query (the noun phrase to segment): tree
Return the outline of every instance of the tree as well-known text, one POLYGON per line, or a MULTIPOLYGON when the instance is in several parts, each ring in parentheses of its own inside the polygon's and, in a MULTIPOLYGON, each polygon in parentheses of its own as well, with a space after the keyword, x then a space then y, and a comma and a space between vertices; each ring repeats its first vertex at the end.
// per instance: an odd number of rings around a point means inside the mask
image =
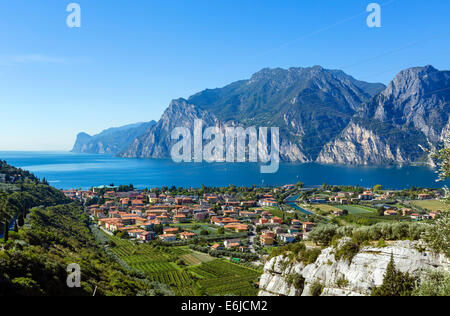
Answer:
POLYGON ((17 221, 15 221, 14 226, 14 232, 18 233, 17 232, 19 231, 19 229, 17 221))
POLYGON ((4 235, 4 242, 7 242, 9 238, 9 225, 8 221, 5 221, 4 226, 4 231, 3 229, 4 235))
POLYGON ((21 212, 18 217, 18 219, 17 223, 19 227, 23 227, 24 225, 24 216, 22 212, 21 212))
POLYGON ((380 287, 376 287, 372 292, 372 296, 411 296, 416 284, 416 278, 410 276, 409 273, 403 273, 397 270, 395 264, 393 254, 391 254, 391 259, 388 265, 384 276, 383 283, 380 287))
POLYGON ((373 189, 375 192, 381 192, 383 189, 382 185, 375 185, 373 189))
MULTIPOLYGON (((434 221, 429 227, 424 237, 424 239, 435 252, 443 252, 450 259, 450 207, 441 213, 440 218, 434 221)), ((442 149, 438 150, 433 147, 430 152, 430 158, 435 161, 439 169, 439 181, 443 181, 450 178, 450 138, 445 143, 445 145, 442 149)), ((448 204, 450 204, 450 191, 446 186, 445 191, 445 196, 444 201, 448 204)))

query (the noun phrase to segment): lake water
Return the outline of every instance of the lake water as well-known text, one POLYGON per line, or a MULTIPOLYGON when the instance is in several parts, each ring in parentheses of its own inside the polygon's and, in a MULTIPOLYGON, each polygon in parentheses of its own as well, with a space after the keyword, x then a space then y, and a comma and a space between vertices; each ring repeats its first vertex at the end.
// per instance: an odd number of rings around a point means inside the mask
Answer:
POLYGON ((403 167, 373 167, 335 166, 315 164, 304 164, 282 163, 279 170, 276 174, 260 174, 259 164, 244 163, 227 164, 223 163, 178 164, 168 160, 123 159, 105 155, 78 154, 66 152, 0 152, 0 159, 5 160, 12 165, 26 169, 41 178, 45 177, 53 187, 65 189, 72 188, 89 188, 95 186, 114 184, 132 184, 139 188, 160 186, 199 187, 203 184, 207 186, 227 186, 231 184, 238 186, 250 186, 254 184, 258 186, 271 185, 275 186, 294 183, 301 181, 308 186, 320 185, 324 183, 335 185, 359 185, 365 187, 371 187, 378 184, 390 189, 399 189, 414 186, 434 188, 441 188, 444 184, 435 182, 436 176, 432 168, 407 166, 403 167))

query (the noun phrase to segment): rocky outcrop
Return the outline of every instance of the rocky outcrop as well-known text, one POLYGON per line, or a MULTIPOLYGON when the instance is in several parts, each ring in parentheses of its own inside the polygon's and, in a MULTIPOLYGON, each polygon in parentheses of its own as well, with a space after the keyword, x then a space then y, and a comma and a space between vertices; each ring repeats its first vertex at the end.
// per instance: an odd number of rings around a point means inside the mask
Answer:
MULTIPOLYGON (((403 272, 408 272, 413 275, 418 275, 426 269, 443 269, 449 272, 450 262, 445 256, 423 250, 422 242, 398 241, 384 248, 364 247, 354 257, 350 263, 346 260, 336 260, 334 254, 336 249, 332 247, 324 249, 315 263, 306 266, 301 263, 291 263, 287 257, 281 256, 273 258, 265 264, 264 273, 260 280, 260 296, 310 296, 311 285, 318 282, 323 285, 322 296, 365 296, 370 295, 373 288, 382 284, 387 265, 393 255, 397 269, 403 272), (302 287, 295 286, 290 280, 295 274, 305 279, 302 287)), ((340 246, 348 240, 341 240, 340 246)))
POLYGON ((154 126, 144 135, 135 139, 133 143, 124 151, 120 155, 126 158, 169 158, 171 146, 177 141, 171 141, 171 134, 174 129, 178 127, 187 127, 190 131, 194 131, 194 122, 197 118, 203 120, 204 124, 210 126, 215 126, 220 123, 215 116, 207 111, 201 110, 183 99, 179 99, 171 102, 170 106, 165 112, 159 122, 154 126))
POLYGON ((78 134, 75 144, 71 152, 81 153, 98 154, 117 154, 128 147, 136 138, 142 135, 151 127, 157 123, 152 121, 147 123, 139 123, 116 128, 110 128, 96 135, 91 136, 85 133, 78 134))
MULTIPOLYGON (((358 164, 356 165, 371 164, 402 163, 413 162, 410 160, 405 159, 405 154, 401 148, 401 144, 390 144, 380 136, 356 123, 352 122, 348 126, 337 139, 329 143, 323 148, 318 157, 317 162, 328 164, 358 164)), ((420 150, 417 147, 417 152, 420 150)))

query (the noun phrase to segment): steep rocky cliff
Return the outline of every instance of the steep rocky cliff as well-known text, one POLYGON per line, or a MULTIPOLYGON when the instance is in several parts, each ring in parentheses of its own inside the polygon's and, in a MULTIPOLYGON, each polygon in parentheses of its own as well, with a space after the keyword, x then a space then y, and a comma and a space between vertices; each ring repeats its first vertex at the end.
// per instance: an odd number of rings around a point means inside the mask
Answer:
MULTIPOLYGON (((397 269, 401 271, 416 275, 425 270, 438 268, 449 271, 450 262, 444 255, 440 255, 424 250, 422 242, 398 241, 384 248, 366 247, 362 248, 359 253, 355 255, 350 263, 344 259, 336 260, 334 254, 336 249, 332 247, 324 249, 315 263, 306 266, 301 263, 291 263, 287 257, 281 256, 273 258, 265 264, 264 273, 260 280, 260 296, 309 296, 312 285, 318 282, 323 286, 322 296, 369 296, 373 287, 382 285, 387 265, 393 255, 397 269), (305 280, 300 286, 293 285, 292 276, 300 276, 305 280)), ((341 246, 346 240, 341 241, 341 246)))
POLYGON ((178 127, 186 127, 192 132, 194 128, 194 121, 201 118, 206 126, 214 126, 219 123, 216 117, 207 111, 201 110, 183 99, 179 99, 171 102, 170 106, 165 112, 159 122, 155 125, 145 134, 135 139, 133 143, 121 154, 122 157, 131 158, 137 157, 142 158, 166 158, 170 157, 170 151, 171 147, 176 141, 171 141, 171 134, 174 129, 178 127))
POLYGON ((91 136, 86 133, 82 133, 78 134, 75 144, 71 152, 81 153, 100 154, 117 154, 128 147, 136 138, 142 135, 151 127, 157 123, 152 121, 147 123, 140 123, 114 128, 108 129, 96 135, 91 136))
POLYGON ((429 141, 433 143, 442 142, 450 133, 450 72, 438 70, 430 66, 407 69, 398 74, 385 90, 375 97, 369 102, 362 105, 353 119, 341 134, 324 146, 319 155, 317 161, 324 163, 365 164, 382 163, 407 163, 425 161, 424 154, 419 145, 426 147, 429 141))

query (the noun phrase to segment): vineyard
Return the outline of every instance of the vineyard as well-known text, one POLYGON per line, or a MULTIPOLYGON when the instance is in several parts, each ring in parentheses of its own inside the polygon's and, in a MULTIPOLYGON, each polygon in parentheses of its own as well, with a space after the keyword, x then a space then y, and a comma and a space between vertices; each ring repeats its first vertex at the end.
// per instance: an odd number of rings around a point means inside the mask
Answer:
POLYGON ((257 270, 220 259, 214 259, 206 254, 194 252, 184 247, 153 247, 148 244, 135 244, 129 241, 117 238, 112 236, 107 236, 112 242, 111 251, 127 264, 131 268, 143 272, 152 281, 167 284, 177 296, 212 295, 212 296, 223 295, 232 295, 247 296, 256 295, 257 291, 254 285, 260 274, 257 270), (175 263, 179 259, 185 261, 189 266, 185 267, 181 267, 175 263))
POLYGON ((246 296, 251 296, 256 295, 257 290, 253 284, 259 277, 261 273, 256 270, 219 259, 190 268, 191 272, 195 275, 199 277, 198 285, 202 291, 211 296, 231 295, 246 296))

